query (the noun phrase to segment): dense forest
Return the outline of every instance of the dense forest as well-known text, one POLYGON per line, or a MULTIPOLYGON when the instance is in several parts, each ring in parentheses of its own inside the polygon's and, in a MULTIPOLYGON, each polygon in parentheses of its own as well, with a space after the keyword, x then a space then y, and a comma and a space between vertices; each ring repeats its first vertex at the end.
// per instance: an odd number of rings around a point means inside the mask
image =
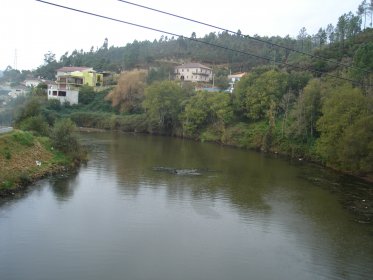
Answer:
MULTIPOLYGON (((239 31, 233 32, 210 33, 199 39, 194 31, 190 38, 170 38, 162 36, 159 40, 130 43, 123 47, 109 47, 107 38, 102 47, 85 52, 75 50, 70 55, 66 53, 57 61, 53 52, 45 55, 45 64, 34 71, 34 75, 52 79, 56 68, 67 65, 80 66, 91 66, 98 70, 115 71, 121 74, 114 88, 99 93, 86 86, 80 91, 79 105, 62 105, 55 101, 47 101, 40 88, 34 89, 32 101, 25 100, 21 114, 16 117, 16 126, 42 134, 56 118, 67 117, 80 126, 171 135, 282 154, 317 161, 336 169, 362 176, 373 177, 373 93, 372 88, 373 52, 372 5, 363 0, 356 14, 348 13, 341 16, 335 27, 331 24, 310 36, 303 27, 296 38, 245 36, 239 31), (216 76, 217 85, 223 89, 227 86, 226 76, 230 72, 243 71, 247 73, 237 84, 233 93, 196 91, 193 83, 170 80, 173 66, 185 61, 197 61, 211 66, 216 76), (38 106, 39 110, 28 110, 30 105, 38 106)), ((17 76, 16 70, 6 69, 3 79, 12 74, 17 76)))

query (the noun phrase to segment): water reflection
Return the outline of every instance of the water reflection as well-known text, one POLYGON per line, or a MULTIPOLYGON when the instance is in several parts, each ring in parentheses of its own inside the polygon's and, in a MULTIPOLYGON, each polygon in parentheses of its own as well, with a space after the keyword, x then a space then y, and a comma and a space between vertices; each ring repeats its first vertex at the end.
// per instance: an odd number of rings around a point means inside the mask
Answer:
MULTIPOLYGON (((368 254, 373 261, 373 247, 371 235, 352 222, 353 216, 346 212, 334 195, 330 186, 339 187, 345 183, 339 176, 313 166, 300 166, 287 164, 283 161, 269 158, 260 154, 208 144, 196 144, 189 141, 159 137, 139 136, 124 137, 116 134, 114 144, 109 144, 108 149, 117 177, 117 186, 121 194, 136 196, 144 185, 155 189, 166 188, 167 196, 170 201, 190 201, 192 208, 197 214, 206 218, 219 219, 221 215, 214 206, 214 201, 225 201, 238 212, 242 220, 248 223, 260 222, 263 230, 276 226, 286 233, 296 237, 299 244, 311 244, 311 261, 321 266, 320 276, 328 275, 330 267, 323 271, 325 262, 334 263, 334 273, 343 278, 352 271, 359 275, 355 268, 355 262, 359 263, 368 254), (202 176, 182 176, 154 170, 155 165, 173 168, 193 168, 216 171, 202 173, 202 176), (361 247, 355 245, 362 241, 361 247), (306 181, 305 178, 314 178, 306 181)), ((364 228, 370 232, 370 225, 364 228)))
POLYGON ((77 178, 79 177, 77 177, 79 170, 75 170, 74 172, 64 173, 59 175, 53 176, 50 180, 50 185, 54 195, 59 202, 68 201, 74 194, 75 189, 79 186, 79 182, 77 178))
MULTIPOLYGON (((373 245, 371 225, 356 223, 354 216, 343 208, 340 195, 335 189, 353 189, 353 183, 311 165, 294 164, 247 151, 177 139, 115 133, 82 134, 83 139, 91 151, 90 161, 75 174, 44 181, 10 207, 0 206, 0 271, 5 279, 181 279, 367 279, 372 275, 373 245), (198 169, 199 176, 162 172, 153 167, 165 167, 179 169, 198 169)), ((357 182, 358 197, 366 186, 357 182)))

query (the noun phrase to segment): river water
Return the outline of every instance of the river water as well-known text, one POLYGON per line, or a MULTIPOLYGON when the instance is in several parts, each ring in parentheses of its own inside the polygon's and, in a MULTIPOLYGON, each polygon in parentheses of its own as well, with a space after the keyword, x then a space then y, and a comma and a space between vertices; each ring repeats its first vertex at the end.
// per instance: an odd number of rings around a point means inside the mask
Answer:
POLYGON ((90 161, 75 174, 58 176, 40 181, 21 195, 0 201, 0 280, 80 279, 134 279, 185 280, 272 279, 371 279, 373 272, 373 236, 372 225, 359 223, 354 215, 343 207, 340 194, 331 191, 342 182, 323 169, 303 163, 297 164, 249 151, 178 139, 115 133, 92 133, 81 135, 90 150, 90 161))

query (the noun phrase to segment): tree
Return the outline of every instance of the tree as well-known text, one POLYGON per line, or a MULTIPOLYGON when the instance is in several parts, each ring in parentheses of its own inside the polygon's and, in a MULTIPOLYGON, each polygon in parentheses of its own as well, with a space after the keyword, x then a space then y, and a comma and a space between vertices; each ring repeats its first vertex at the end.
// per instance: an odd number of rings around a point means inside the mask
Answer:
POLYGON ((326 29, 327 39, 328 37, 329 43, 334 43, 335 39, 335 33, 334 26, 332 24, 328 24, 327 28, 326 29))
POLYGON ((369 71, 373 71, 373 45, 372 41, 367 43, 363 44, 359 47, 355 53, 353 60, 353 65, 355 68, 350 69, 350 73, 353 78, 358 80, 362 82, 368 83, 370 75, 369 77, 369 71))
POLYGON ((102 46, 102 49, 107 50, 108 48, 108 38, 105 38, 104 42, 102 46))
POLYGON ((308 35, 305 27, 302 27, 299 32, 298 37, 297 35, 297 39, 301 44, 301 51, 305 50, 304 49, 304 42, 306 39, 308 35))
POLYGON ((352 164, 348 157, 352 157, 354 162, 367 159, 372 157, 372 147, 371 139, 373 138, 372 131, 369 124, 365 127, 366 131, 362 131, 362 127, 370 120, 373 112, 373 101, 372 97, 364 96, 360 90, 348 84, 344 84, 334 89, 324 102, 322 108, 322 115, 317 123, 317 128, 320 133, 320 137, 317 142, 316 148, 317 152, 327 165, 337 167, 356 172, 356 165, 352 164), (361 143, 364 147, 348 147, 355 141, 357 136, 363 140, 361 143), (370 152, 370 154, 360 154, 362 150, 370 152))
POLYGON ((338 22, 336 28, 336 36, 337 41, 342 43, 342 47, 344 44, 344 42, 346 38, 347 28, 347 16, 348 15, 344 14, 343 15, 339 17, 338 22))
POLYGON ((321 28, 320 28, 317 34, 318 42, 319 46, 323 46, 327 41, 327 34, 325 30, 321 28))
POLYGON ((215 93, 200 91, 186 101, 183 114, 182 113, 183 134, 186 136, 194 136, 202 129, 209 125, 216 125, 222 132, 227 124, 233 119, 233 109, 231 105, 229 93, 215 93))
POLYGON ((367 10, 368 12, 367 6, 368 8, 367 3, 367 1, 365 0, 358 6, 357 14, 361 19, 364 15, 364 29, 366 28, 366 24, 367 10))
POLYGON ((276 108, 280 100, 287 90, 288 82, 288 74, 284 72, 277 70, 270 70, 263 73, 256 77, 255 78, 256 74, 249 74, 245 80, 251 80, 246 88, 242 88, 241 80, 238 84, 238 91, 242 91, 241 94, 243 95, 242 100, 243 107, 244 113, 249 119, 254 120, 258 120, 262 119, 266 117, 269 109, 273 106, 272 101, 276 104, 276 108), (250 75, 254 75, 253 79, 251 79, 250 75))
POLYGON ((53 62, 56 62, 56 58, 55 57, 56 55, 50 51, 49 51, 45 54, 44 55, 44 62, 45 64, 49 64, 53 62))
POLYGON ((70 155, 77 157, 80 151, 80 146, 76 136, 74 134, 76 127, 74 123, 69 119, 61 119, 56 122, 51 133, 51 137, 53 146, 59 150, 70 155))
POLYGON ((110 92, 105 99, 111 101, 113 107, 118 108, 121 112, 132 113, 141 112, 141 104, 144 99, 145 84, 147 76, 147 72, 145 71, 134 70, 121 73, 118 82, 117 86, 110 92))
POLYGON ((295 104, 295 105, 290 114, 291 122, 291 126, 289 127, 288 136, 305 142, 310 138, 316 137, 316 125, 317 121, 321 114, 321 100, 322 92, 321 83, 319 79, 314 79, 309 82, 300 95, 295 104))
POLYGON ((373 115, 369 114, 361 117, 344 131, 343 136, 340 141, 340 146, 341 150, 339 154, 339 161, 342 168, 349 171, 362 175, 367 174, 373 174, 373 115))
POLYGON ((181 87, 176 82, 170 81, 165 81, 161 82, 155 82, 145 89, 145 99, 143 102, 143 106, 148 117, 149 123, 152 129, 160 129, 160 132, 168 134, 171 134, 178 125, 178 116, 181 111, 181 102, 183 98, 183 91, 181 87))

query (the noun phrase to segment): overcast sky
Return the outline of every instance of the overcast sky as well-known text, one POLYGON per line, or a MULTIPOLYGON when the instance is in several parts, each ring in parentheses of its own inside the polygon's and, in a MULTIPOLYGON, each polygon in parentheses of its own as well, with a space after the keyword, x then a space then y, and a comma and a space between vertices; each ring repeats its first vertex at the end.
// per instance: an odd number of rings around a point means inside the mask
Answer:
MULTIPOLYGON (((70 11, 48 5, 32 0, 1 0, 0 19, 0 36, 1 40, 0 55, 0 70, 4 70, 9 65, 18 69, 35 69, 43 63, 44 54, 50 51, 56 54, 58 60, 67 50, 70 54, 74 49, 88 51, 92 46, 97 47, 102 46, 104 39, 108 38, 109 46, 123 46, 135 40, 150 40, 159 39, 163 34, 70 11)), ((173 0, 132 0, 132 2, 184 16, 234 31, 241 30, 243 34, 266 36, 278 35, 295 37, 303 26, 307 29, 308 34, 315 34, 321 26, 325 28, 330 22, 335 26, 339 16, 350 11, 355 13, 362 0, 248 0, 225 1, 209 0, 204 1, 198 0, 177 1, 173 0)), ((47 1, 151 27, 186 36, 190 36, 194 32, 200 37, 217 30, 139 8, 114 0, 45 0, 47 1)))

